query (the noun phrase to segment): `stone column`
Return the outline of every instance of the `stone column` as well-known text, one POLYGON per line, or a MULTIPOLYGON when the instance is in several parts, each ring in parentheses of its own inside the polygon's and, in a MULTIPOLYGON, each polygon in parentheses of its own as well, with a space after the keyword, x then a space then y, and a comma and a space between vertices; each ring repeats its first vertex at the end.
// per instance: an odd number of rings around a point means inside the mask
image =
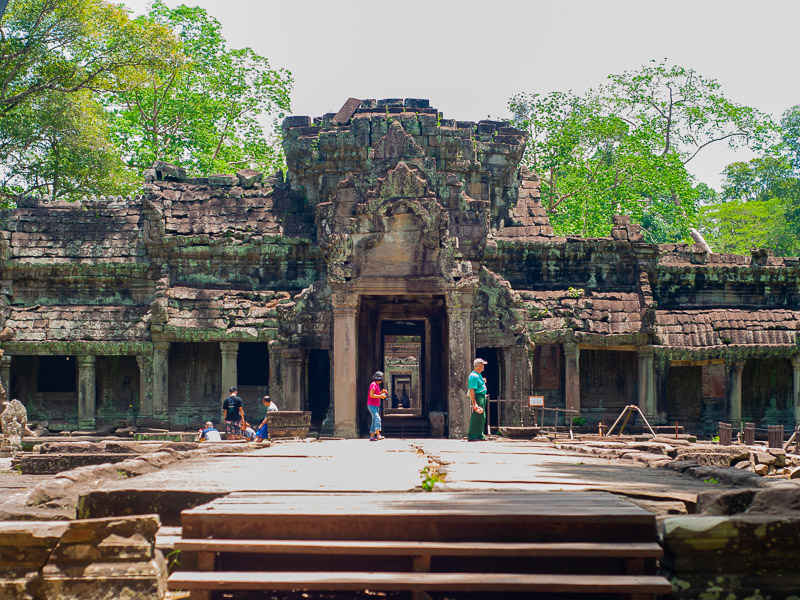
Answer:
POLYGON ((728 370, 729 391, 728 392, 728 404, 729 408, 728 419, 734 427, 739 427, 742 417, 741 411, 742 407, 741 403, 742 389, 742 374, 746 361, 742 360, 738 360, 727 364, 728 370))
POLYGON ((528 396, 530 392, 530 365, 528 361, 527 349, 522 346, 512 346, 514 347, 505 348, 503 353, 505 366, 505 384, 503 394, 506 398, 516 400, 522 400, 526 405, 528 396))
POLYGON ((640 346, 638 349, 638 407, 651 422, 655 416, 657 410, 656 405, 655 382, 653 364, 654 351, 652 346, 640 346))
POLYGON ((238 342, 220 342, 221 358, 221 397, 223 398, 229 395, 229 388, 236 386, 238 377, 237 370, 238 342))
POLYGON ((10 385, 10 375, 11 361, 12 357, 9 355, 2 355, 0 358, 0 380, 9 400, 12 399, 10 395, 11 394, 10 385))
MULTIPOLYGON (((568 342, 563 345, 565 357, 565 389, 566 409, 580 411, 581 407, 580 396, 580 379, 579 358, 580 350, 578 344, 573 342, 568 342)), ((573 418, 574 414, 567 418, 573 418)))
POLYGON ((148 355, 137 355, 136 358, 139 369, 140 379, 140 412, 139 410, 140 420, 146 421, 153 418, 153 366, 154 364, 153 357, 148 355))
POLYGON ((273 402, 275 402, 279 409, 284 409, 282 358, 282 354, 280 344, 277 340, 271 340, 268 344, 269 374, 268 392, 273 402))
POLYGON ((332 354, 334 369, 333 385, 334 401, 334 415, 335 419, 334 434, 338 437, 353 438, 357 437, 357 406, 356 389, 358 345, 357 320, 359 296, 336 291, 332 296, 333 314, 333 350, 332 354))
POLYGON ((791 360, 793 368, 793 394, 794 404, 795 426, 800 425, 800 356, 793 356, 791 360))
POLYGON ((77 357, 78 369, 78 428, 82 430, 93 430, 95 427, 96 411, 96 356, 92 355, 80 355, 77 357))
POLYGON ((304 351, 297 348, 288 348, 283 350, 283 359, 285 371, 283 406, 280 407, 281 410, 299 411, 304 409, 305 403, 304 368, 304 351))
POLYGON ((458 439, 466 436, 469 427, 470 405, 467 395, 467 381, 472 368, 475 350, 472 312, 475 289, 477 288, 477 282, 472 286, 462 288, 447 295, 449 379, 448 417, 449 437, 458 439))
POLYGON ((165 341, 153 342, 153 394, 152 398, 153 416, 155 419, 167 421, 169 416, 168 390, 169 376, 169 353, 170 343, 165 341))

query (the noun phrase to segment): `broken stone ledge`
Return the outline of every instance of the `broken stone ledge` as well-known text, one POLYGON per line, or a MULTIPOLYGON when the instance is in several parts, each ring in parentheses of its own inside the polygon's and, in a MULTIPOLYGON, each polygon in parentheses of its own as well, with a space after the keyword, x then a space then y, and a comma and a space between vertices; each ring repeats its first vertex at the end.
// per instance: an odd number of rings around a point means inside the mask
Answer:
POLYGON ((166 591, 167 566, 164 556, 155 548, 155 539, 160 523, 157 514, 123 518, 95 519, 67 522, 42 522, 36 523, 16 521, 0 522, 0 599, 41 600, 55 598, 66 600, 135 598, 145 600, 162 600, 166 591))
POLYGON ((800 557, 800 514, 793 516, 777 516, 758 514, 749 514, 733 516, 692 516, 670 517, 659 520, 659 533, 665 556, 660 562, 662 572, 672 582, 674 600, 686 600, 699 598, 737 600, 749 598, 796 599, 800 584, 800 574, 796 568, 800 557))
MULTIPOLYGON (((205 443, 200 448, 182 452, 169 448, 143 454, 136 458, 124 460, 114 464, 106 464, 79 467, 63 472, 31 489, 27 494, 0 504, 0 521, 71 520, 77 518, 86 518, 92 515, 79 515, 79 505, 82 491, 96 487, 104 481, 137 476, 152 472, 179 461, 204 455, 208 453, 239 452, 246 448, 245 444, 229 443, 205 443)), ((153 509, 138 513, 151 513, 153 509)))

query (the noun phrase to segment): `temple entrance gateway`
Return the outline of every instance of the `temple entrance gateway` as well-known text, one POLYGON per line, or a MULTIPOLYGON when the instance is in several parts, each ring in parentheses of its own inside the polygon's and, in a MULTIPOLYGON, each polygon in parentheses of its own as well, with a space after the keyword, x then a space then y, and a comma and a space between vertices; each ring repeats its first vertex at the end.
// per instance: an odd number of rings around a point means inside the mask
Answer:
POLYGON ((383 405, 384 431, 395 432, 399 435, 425 435, 428 430, 428 416, 431 410, 447 410, 447 352, 445 299, 441 296, 415 297, 399 296, 362 296, 358 315, 358 329, 359 333, 357 379, 358 417, 358 433, 363 436, 369 427, 370 419, 366 406, 367 390, 374 371, 381 370, 385 373, 384 382, 389 394, 383 405))

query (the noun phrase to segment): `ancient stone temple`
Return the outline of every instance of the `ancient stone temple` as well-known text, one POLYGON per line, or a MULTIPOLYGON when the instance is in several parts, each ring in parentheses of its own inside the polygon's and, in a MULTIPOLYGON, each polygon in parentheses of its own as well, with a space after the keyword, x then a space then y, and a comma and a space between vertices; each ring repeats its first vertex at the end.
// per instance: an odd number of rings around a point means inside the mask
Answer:
POLYGON ((800 418, 800 260, 754 251, 751 256, 712 254, 695 245, 651 245, 624 216, 616 219, 611 238, 556 237, 539 202, 537 176, 520 167, 526 136, 504 123, 450 121, 424 100, 349 101, 339 112, 318 118, 290 117, 283 123, 288 171, 267 177, 252 171, 194 179, 172 164, 156 163, 137 198, 99 197, 72 203, 27 199, 0 215, 1 325, 14 334, 2 343, 1 380, 28 408, 29 418, 53 431, 106 429, 128 425, 189 428, 220 418, 220 399, 236 383, 252 421, 260 414, 259 396, 268 392, 281 409, 312 411, 312 426, 346 437, 362 435, 368 422, 364 400, 372 372, 383 369, 390 394, 384 407, 385 418, 427 420, 431 413, 446 413, 447 435, 464 436, 467 421, 466 382, 475 355, 489 361, 485 372, 491 397, 519 399, 543 395, 547 406, 577 408, 589 424, 612 421, 624 406, 636 403, 654 422, 714 431, 719 420, 793 426, 800 418))

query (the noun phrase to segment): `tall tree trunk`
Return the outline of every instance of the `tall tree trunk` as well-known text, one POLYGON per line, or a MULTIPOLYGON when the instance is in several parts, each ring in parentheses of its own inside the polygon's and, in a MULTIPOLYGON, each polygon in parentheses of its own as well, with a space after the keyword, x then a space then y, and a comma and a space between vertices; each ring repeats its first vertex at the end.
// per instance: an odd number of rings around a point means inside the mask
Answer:
POLYGON ((8 0, 0 0, 0 18, 1 20, 6 10, 8 2, 8 0))

